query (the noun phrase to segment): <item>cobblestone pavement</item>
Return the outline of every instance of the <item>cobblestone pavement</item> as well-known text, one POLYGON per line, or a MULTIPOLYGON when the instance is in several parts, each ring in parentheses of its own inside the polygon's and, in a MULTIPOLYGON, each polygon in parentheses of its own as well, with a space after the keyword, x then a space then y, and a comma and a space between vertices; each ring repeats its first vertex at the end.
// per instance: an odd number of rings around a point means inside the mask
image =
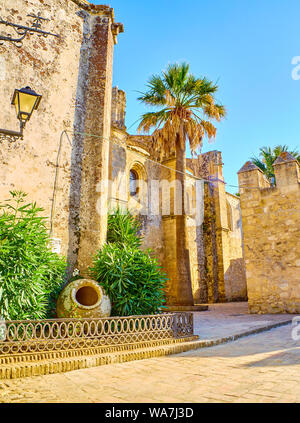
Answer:
POLYGON ((191 351, 176 355, 79 370, 66 373, 4 381, 0 381, 0 401, 5 402, 167 402, 300 402, 300 386, 299 382, 300 366, 300 341, 293 341, 291 337, 291 324, 215 347, 191 351))

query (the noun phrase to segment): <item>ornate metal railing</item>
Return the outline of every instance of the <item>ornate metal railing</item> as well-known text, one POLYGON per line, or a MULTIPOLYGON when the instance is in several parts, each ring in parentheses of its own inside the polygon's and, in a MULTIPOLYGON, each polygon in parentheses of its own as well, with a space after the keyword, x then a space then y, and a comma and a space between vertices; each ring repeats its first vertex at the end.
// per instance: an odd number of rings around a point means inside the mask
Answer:
POLYGON ((148 341, 189 337, 193 335, 193 318, 192 313, 163 313, 163 314, 144 316, 116 317, 96 319, 62 319, 10 321, 2 322, 1 326, 0 347, 0 355, 68 350, 90 348, 103 346, 129 344, 148 341))

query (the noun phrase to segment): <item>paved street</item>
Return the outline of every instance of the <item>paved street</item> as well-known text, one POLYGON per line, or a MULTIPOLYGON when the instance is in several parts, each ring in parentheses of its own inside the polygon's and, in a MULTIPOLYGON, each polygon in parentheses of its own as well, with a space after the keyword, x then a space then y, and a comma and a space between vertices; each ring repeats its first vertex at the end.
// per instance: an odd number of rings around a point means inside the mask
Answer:
POLYGON ((300 402, 300 386, 299 382, 300 366, 300 341, 293 341, 291 337, 291 326, 289 325, 214 347, 196 350, 176 355, 79 370, 67 373, 4 381, 0 381, 0 401, 5 402, 172 402, 300 402))
POLYGON ((212 339, 223 338, 251 330, 256 329, 292 319, 294 315, 284 314, 248 314, 248 302, 235 302, 231 303, 209 304, 209 310, 205 311, 194 313, 194 333, 198 335, 200 339, 204 340, 205 339, 209 340, 212 339))

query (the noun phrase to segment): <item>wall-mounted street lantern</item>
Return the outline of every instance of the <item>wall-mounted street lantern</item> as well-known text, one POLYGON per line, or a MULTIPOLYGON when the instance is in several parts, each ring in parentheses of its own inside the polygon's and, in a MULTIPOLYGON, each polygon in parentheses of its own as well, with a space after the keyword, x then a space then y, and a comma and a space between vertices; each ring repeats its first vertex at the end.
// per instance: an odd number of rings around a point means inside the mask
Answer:
POLYGON ((16 110, 17 116, 20 122, 20 132, 3 129, 0 129, 0 140, 7 139, 11 141, 15 141, 20 138, 23 139, 23 131, 27 122, 29 121, 33 111, 37 109, 40 103, 42 96, 38 94, 29 87, 26 87, 19 90, 17 88, 14 92, 11 104, 15 106, 16 110))

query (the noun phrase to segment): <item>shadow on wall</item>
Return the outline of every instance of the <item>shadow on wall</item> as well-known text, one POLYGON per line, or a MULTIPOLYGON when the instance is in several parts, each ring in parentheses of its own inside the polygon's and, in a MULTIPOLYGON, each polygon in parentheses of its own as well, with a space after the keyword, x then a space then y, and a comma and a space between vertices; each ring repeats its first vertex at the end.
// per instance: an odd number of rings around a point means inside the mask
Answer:
POLYGON ((225 283, 225 287, 226 301, 247 301, 247 289, 244 258, 239 258, 230 260, 230 265, 225 273, 224 277, 225 283))

